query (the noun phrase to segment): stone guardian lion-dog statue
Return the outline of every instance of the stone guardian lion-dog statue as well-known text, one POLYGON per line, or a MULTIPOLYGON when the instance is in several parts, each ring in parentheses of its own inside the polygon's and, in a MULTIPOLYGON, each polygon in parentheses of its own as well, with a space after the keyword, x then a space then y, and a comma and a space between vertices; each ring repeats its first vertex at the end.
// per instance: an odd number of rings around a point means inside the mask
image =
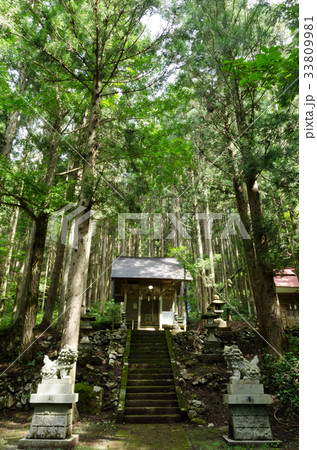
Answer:
POLYGON ((43 380, 53 379, 57 379, 59 374, 61 379, 62 379, 68 376, 70 371, 74 365, 77 359, 77 352, 76 348, 68 345, 65 345, 61 351, 56 361, 51 361, 47 355, 44 356, 44 365, 41 370, 41 375, 43 380))
POLYGON ((257 355, 250 361, 245 359, 241 351, 236 344, 231 346, 225 346, 224 348, 223 355, 228 367, 232 371, 232 375, 230 378, 231 381, 238 380, 242 377, 242 379, 247 380, 259 380, 260 376, 260 370, 257 365, 259 361, 257 355))

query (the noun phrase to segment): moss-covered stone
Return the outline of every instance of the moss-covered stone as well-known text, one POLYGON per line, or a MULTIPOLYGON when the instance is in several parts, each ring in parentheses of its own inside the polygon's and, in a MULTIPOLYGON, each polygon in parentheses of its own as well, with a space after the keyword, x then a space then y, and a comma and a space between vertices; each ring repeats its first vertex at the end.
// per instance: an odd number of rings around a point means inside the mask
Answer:
POLYGON ((197 423, 199 425, 206 425, 206 421, 204 419, 198 418, 194 418, 192 419, 191 420, 191 421, 197 423))
POLYGON ((99 414, 102 407, 103 389, 97 386, 92 386, 82 383, 77 383, 75 386, 75 392, 79 394, 79 399, 77 405, 79 413, 90 414, 99 414))
POLYGON ((128 369, 129 365, 128 362, 130 353, 131 343, 131 330, 128 330, 126 345, 125 352, 123 358, 123 366, 121 380, 121 386, 119 394, 119 400, 117 404, 116 417, 116 423, 122 423, 123 421, 125 405, 126 392, 128 380, 128 369))
POLYGON ((165 334, 171 365, 173 374, 175 390, 177 397, 178 405, 181 412, 182 417, 185 421, 188 417, 188 413, 187 409, 185 405, 185 400, 183 396, 182 391, 180 387, 177 383, 177 369, 175 360, 175 356, 173 351, 172 344, 170 336, 169 331, 168 329, 165 330, 165 334))

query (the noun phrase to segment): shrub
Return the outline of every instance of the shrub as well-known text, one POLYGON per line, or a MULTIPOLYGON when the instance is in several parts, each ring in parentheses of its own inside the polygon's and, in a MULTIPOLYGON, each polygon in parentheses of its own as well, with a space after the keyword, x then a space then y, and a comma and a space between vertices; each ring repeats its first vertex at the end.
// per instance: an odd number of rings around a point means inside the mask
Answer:
POLYGON ((290 415, 297 415, 299 407, 299 379, 298 338, 295 333, 288 336, 289 344, 289 351, 283 355, 281 359, 277 360, 271 357, 273 355, 266 354, 264 356, 261 368, 263 377, 263 382, 269 393, 276 396, 282 403, 286 411, 290 415))
POLYGON ((91 314, 96 317, 96 321, 99 322, 112 322, 113 318, 115 322, 116 322, 121 320, 120 309, 120 303, 114 303, 116 302, 112 299, 113 300, 108 300, 105 302, 104 311, 104 316, 102 316, 100 307, 101 301, 96 301, 92 306, 91 304, 90 310, 91 314))

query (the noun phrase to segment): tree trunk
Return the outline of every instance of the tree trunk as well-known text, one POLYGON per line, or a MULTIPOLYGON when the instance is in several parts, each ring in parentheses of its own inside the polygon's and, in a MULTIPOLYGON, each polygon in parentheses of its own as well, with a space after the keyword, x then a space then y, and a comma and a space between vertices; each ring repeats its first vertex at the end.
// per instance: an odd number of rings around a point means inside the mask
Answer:
MULTIPOLYGON (((27 292, 20 311, 16 323, 21 332, 21 351, 24 352, 27 359, 32 356, 32 349, 31 345, 33 340, 33 330, 36 324, 36 320, 38 296, 38 292, 41 274, 41 267, 44 254, 46 237, 49 215, 45 210, 49 207, 45 202, 41 205, 42 209, 35 219, 35 234, 33 247, 31 253, 29 275, 27 286, 27 292)), ((46 174, 44 178, 43 183, 48 187, 52 187, 55 177, 58 155, 58 147, 57 143, 59 139, 59 116, 57 118, 53 128, 54 130, 51 136, 50 146, 48 150, 46 174)))
POLYGON ((215 281, 214 257, 213 253, 212 242, 211 226, 210 217, 210 213, 207 195, 207 189, 205 189, 206 213, 206 218, 203 222, 204 239, 204 243, 205 251, 210 261, 210 269, 206 273, 209 277, 211 287, 207 287, 208 293, 208 302, 209 304, 213 301, 215 281))
MULTIPOLYGON (((78 226, 78 249, 72 249, 71 254, 71 261, 68 278, 66 300, 66 306, 63 331, 62 336, 61 348, 66 344, 77 347, 78 343, 82 298, 84 294, 84 279, 86 271, 87 254, 86 249, 90 245, 89 240, 91 236, 89 233, 89 219, 88 219, 78 226)), ((83 200, 80 205, 84 206, 83 200)))
POLYGON ((160 239, 160 256, 163 257, 164 257, 166 253, 165 252, 166 239, 164 238, 168 235, 166 233, 168 229, 167 219, 166 212, 166 199, 162 197, 161 202, 162 224, 162 227, 160 239))
POLYGON ((15 305, 13 313, 13 323, 15 324, 21 315, 21 311, 23 307, 24 301, 27 295, 27 291, 30 278, 31 274, 31 264, 33 252, 35 238, 36 228, 36 224, 32 221, 31 229, 29 234, 28 243, 28 247, 26 257, 24 263, 22 274, 22 278, 19 287, 19 291, 17 296, 15 305))
MULTIPOLYGON (((285 335, 283 325, 280 317, 278 301, 274 291, 273 278, 273 273, 268 271, 264 264, 267 262, 268 255, 262 246, 267 245, 265 235, 263 235, 262 218, 262 214, 258 217, 260 204, 257 189, 251 193, 253 187, 249 184, 248 191, 248 195, 250 210, 252 209, 252 230, 255 231, 253 239, 243 239, 242 241, 245 253, 249 275, 257 313, 257 317, 261 334, 271 349, 281 353, 285 349, 286 343, 285 335), (257 252, 254 250, 257 246, 257 252)), ((249 235, 251 235, 251 222, 248 213, 248 204, 245 198, 242 185, 236 178, 233 181, 238 211, 241 219, 249 235)))
MULTIPOLYGON (((17 125, 19 117, 20 111, 15 111, 11 113, 8 119, 4 137, 4 144, 1 150, 1 155, 8 156, 11 152, 13 143, 16 133, 17 125)), ((26 70, 22 69, 19 76, 18 87, 18 92, 20 95, 24 93, 26 82, 26 70)))
MULTIPOLYGON (((71 263, 71 249, 69 246, 66 250, 66 258, 65 256, 64 266, 62 274, 61 292, 60 294, 59 307, 58 316, 56 328, 60 331, 62 331, 63 327, 65 314, 66 304, 66 298, 68 278, 70 265, 71 263)), ((72 229, 75 223, 76 222, 73 222, 71 227, 70 236, 72 235, 72 229)))
MULTIPOLYGON (((54 265, 51 277, 51 282, 47 297, 45 306, 43 319, 41 325, 44 327, 48 327, 52 322, 53 315, 59 286, 59 282, 61 274, 65 252, 65 243, 61 243, 61 234, 60 236, 57 245, 54 265)), ((78 178, 78 170, 69 174, 66 179, 68 180, 72 180, 71 187, 66 191, 65 196, 65 200, 69 202, 72 201, 75 191, 75 182, 78 178)), ((63 313, 63 301, 65 297, 61 296, 60 301, 62 303, 59 308, 59 310, 57 326, 61 326, 62 322, 62 318, 60 322, 60 317, 63 313)), ((75 157, 75 161, 72 163, 71 168, 75 168, 78 164, 75 157)), ((67 276, 63 277, 63 281, 67 281, 67 276)), ((65 291, 62 285, 62 290, 65 296, 65 291)))
POLYGON ((100 301, 100 308, 102 316, 104 316, 104 310, 106 298, 106 286, 105 279, 106 281, 107 262, 106 258, 108 247, 108 221, 105 225, 104 232, 102 236, 102 242, 101 263, 101 275, 99 287, 99 296, 98 294, 100 301))
POLYGON ((7 289, 8 281, 10 270, 12 258, 13 249, 14 245, 14 240, 18 222, 19 216, 20 211, 19 208, 16 208, 10 222, 10 227, 11 233, 9 241, 9 252, 7 257, 5 261, 5 266, 3 272, 3 276, 1 286, 0 294, 0 298, 3 299, 5 298, 7 289))
MULTIPOLYGON (((241 219, 252 239, 243 239, 243 244, 245 249, 249 273, 256 307, 260 333, 270 348, 270 351, 274 350, 276 354, 280 355, 287 347, 287 342, 282 321, 280 315, 279 303, 274 288, 273 275, 273 271, 270 265, 270 260, 269 251, 260 198, 256 176, 256 170, 257 166, 252 148, 254 144, 252 134, 248 135, 246 133, 249 127, 246 118, 247 117, 241 97, 238 83, 236 79, 233 85, 233 95, 237 102, 235 110, 236 124, 239 135, 244 137, 241 141, 240 150, 244 168, 243 181, 246 186, 246 193, 247 197, 245 198, 242 191, 242 183, 238 181, 238 176, 234 180, 234 186, 239 213, 241 219)), ((231 151, 233 166, 236 176, 237 174, 235 156, 235 151, 231 151)), ((254 118, 254 103, 252 103, 249 115, 254 118)))
POLYGON ((88 282, 89 263, 90 257, 92 238, 93 233, 93 229, 95 225, 93 221, 90 218, 89 223, 88 236, 87 236, 85 252, 86 254, 85 268, 83 280, 83 286, 82 307, 82 314, 86 314, 86 308, 90 306, 89 305, 90 298, 89 294, 91 290, 91 286, 87 288, 88 282))
POLYGON ((61 235, 60 235, 57 246, 55 258, 54 266, 51 277, 51 281, 45 305, 44 314, 41 325, 44 327, 48 327, 52 322, 54 310, 57 294, 59 283, 60 274, 63 262, 65 251, 65 244, 61 242, 61 235))
MULTIPOLYGON (((202 239, 201 232, 201 225, 200 221, 197 217, 195 220, 196 228, 197 249, 198 255, 197 255, 201 262, 201 313, 205 314, 208 304, 208 296, 206 276, 206 271, 204 261, 204 256, 202 239)), ((192 173, 192 180, 193 195, 195 216, 197 216, 199 212, 197 195, 196 191, 195 182, 195 175, 193 170, 192 173)))
POLYGON ((51 254, 52 250, 51 247, 49 247, 47 257, 45 271, 44 283, 42 296, 41 309, 43 312, 44 308, 46 294, 47 284, 48 277, 48 273, 50 269, 51 261, 51 254))
POLYGON ((247 185, 247 190, 250 209, 257 264, 257 270, 254 275, 256 275, 254 282, 255 285, 253 289, 259 322, 260 330, 263 335, 268 342, 276 351, 281 352, 287 348, 287 342, 281 317, 278 299, 274 289, 273 272, 270 266, 268 244, 264 226, 263 217, 258 186, 256 179, 249 179, 247 185))
MULTIPOLYGON (((89 232, 89 224, 90 222, 89 217, 78 226, 78 248, 73 248, 72 251, 68 282, 66 308, 64 324, 61 343, 61 348, 67 344, 77 348, 78 342, 80 323, 81 307, 84 283, 84 275, 86 271, 87 255, 87 249, 90 245, 91 234, 89 232)), ((88 137, 86 159, 83 169, 82 184, 79 205, 86 208, 85 213, 91 209, 92 203, 92 194, 93 190, 91 185, 93 174, 93 169, 95 166, 98 147, 96 137, 99 121, 101 83, 95 75, 94 79, 90 105, 90 113, 88 129, 88 137)), ((73 379, 75 376, 75 367, 72 371, 73 379)))
POLYGON ((149 257, 153 257, 155 256, 154 251, 154 229, 153 206, 153 200, 151 197, 149 207, 150 207, 148 220, 149 220, 148 224, 149 228, 148 245, 148 255, 149 257))
POLYGON ((31 264, 31 269, 27 292, 25 301, 21 309, 21 313, 17 320, 17 324, 18 328, 21 328, 21 350, 28 359, 32 354, 32 345, 34 338, 34 328, 36 323, 36 319, 38 298, 38 292, 41 274, 41 268, 43 259, 49 214, 42 212, 38 216, 35 225, 35 237, 32 252, 31 264))
POLYGON ((222 258, 222 262, 223 280, 225 297, 228 307, 230 304, 228 287, 228 277, 226 267, 226 256, 224 250, 224 243, 222 238, 220 238, 221 252, 222 258))

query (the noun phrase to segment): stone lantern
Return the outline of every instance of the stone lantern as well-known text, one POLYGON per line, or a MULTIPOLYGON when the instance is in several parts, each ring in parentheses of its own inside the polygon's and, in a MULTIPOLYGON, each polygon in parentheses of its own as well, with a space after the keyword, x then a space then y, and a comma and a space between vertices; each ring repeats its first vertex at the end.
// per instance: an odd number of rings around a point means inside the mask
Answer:
POLYGON ((214 312, 220 317, 223 312, 224 312, 222 308, 222 307, 225 303, 225 301, 221 300, 219 296, 217 294, 213 296, 215 297, 211 303, 212 304, 214 308, 214 312))
POLYGON ((206 313, 202 315, 202 319, 206 319, 206 326, 208 333, 207 340, 205 341, 205 345, 200 359, 206 362, 211 362, 222 361, 223 359, 222 353, 221 342, 214 334, 215 330, 218 326, 215 320, 219 317, 219 313, 214 311, 214 307, 212 303, 208 307, 206 313))
POLYGON ((90 315, 90 311, 88 308, 86 314, 81 316, 81 320, 80 329, 82 331, 83 335, 82 340, 81 338, 80 344, 90 344, 89 335, 92 329, 91 322, 91 321, 95 321, 96 319, 94 316, 90 315))
POLYGON ((222 308, 225 303, 225 301, 221 300, 219 296, 217 294, 213 296, 215 297, 211 303, 213 310, 217 315, 215 321, 218 327, 226 327, 227 325, 226 321, 224 321, 221 317, 224 311, 222 308))
POLYGON ((214 331, 216 327, 217 329, 217 324, 215 323, 215 319, 219 316, 213 310, 212 304, 210 304, 207 309, 206 313, 202 315, 202 319, 206 319, 206 327, 208 331, 207 343, 208 342, 219 342, 218 338, 214 335, 214 331))

